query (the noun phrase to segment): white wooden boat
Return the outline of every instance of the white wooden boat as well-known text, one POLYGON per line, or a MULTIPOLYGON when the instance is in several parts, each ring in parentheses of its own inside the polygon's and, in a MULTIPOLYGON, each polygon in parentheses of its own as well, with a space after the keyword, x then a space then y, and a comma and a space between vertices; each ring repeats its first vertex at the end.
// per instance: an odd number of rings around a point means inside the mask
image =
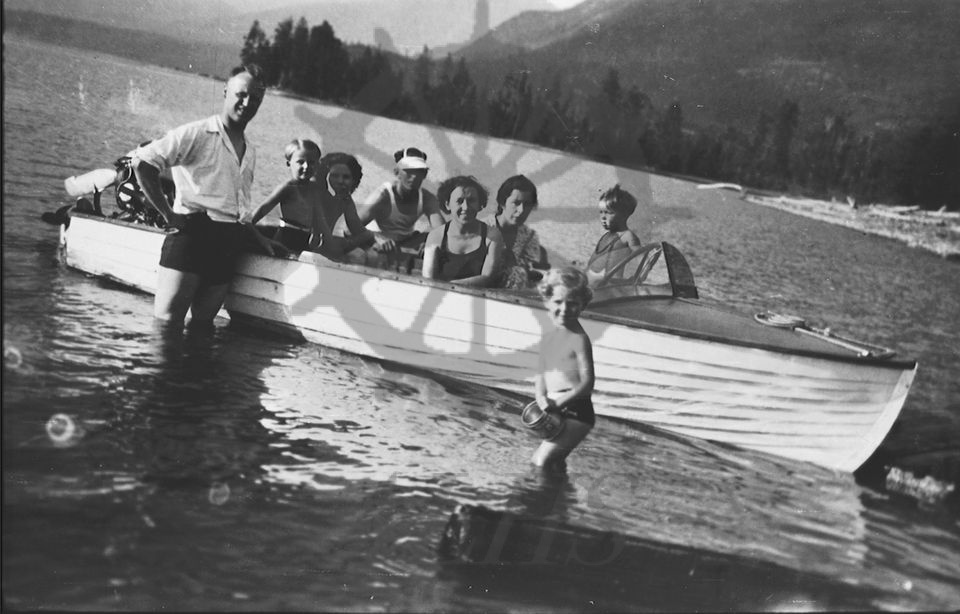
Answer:
MULTIPOLYGON (((688 265, 676 249, 665 243, 644 247, 598 286, 594 301, 580 319, 594 344, 597 381, 593 399, 598 414, 655 425, 671 431, 810 462, 843 471, 854 471, 877 449, 898 416, 915 375, 916 362, 892 357, 892 352, 806 328, 802 323, 790 322, 778 328, 699 300, 688 265)), ((531 395, 540 334, 549 324, 539 299, 532 293, 470 289, 393 272, 334 262, 307 252, 296 259, 281 259, 251 253, 243 257, 225 305, 230 318, 290 331, 312 342, 365 356, 411 365, 489 386, 531 395)), ((63 257, 68 266, 151 294, 155 289, 162 230, 74 212, 61 232, 63 257)))

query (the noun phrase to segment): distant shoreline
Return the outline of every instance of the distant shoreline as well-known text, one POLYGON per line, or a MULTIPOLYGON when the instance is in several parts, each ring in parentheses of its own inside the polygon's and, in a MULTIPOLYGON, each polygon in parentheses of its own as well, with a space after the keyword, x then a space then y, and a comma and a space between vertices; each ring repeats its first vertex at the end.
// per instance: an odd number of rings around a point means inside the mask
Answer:
POLYGON ((894 239, 911 247, 923 249, 950 261, 960 261, 960 212, 923 210, 918 207, 910 207, 879 205, 856 206, 852 204, 826 201, 783 195, 763 194, 744 189, 734 184, 704 184, 697 187, 704 189, 732 189, 740 191, 742 199, 750 203, 849 228, 865 233, 894 239))

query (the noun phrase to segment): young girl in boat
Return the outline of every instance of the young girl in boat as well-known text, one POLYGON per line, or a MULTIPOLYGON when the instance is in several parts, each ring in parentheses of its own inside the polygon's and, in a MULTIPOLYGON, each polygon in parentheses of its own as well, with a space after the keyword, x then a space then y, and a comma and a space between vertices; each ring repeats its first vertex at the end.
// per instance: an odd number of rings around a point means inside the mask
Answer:
POLYGON ((373 244, 374 236, 360 221, 353 196, 363 176, 362 167, 355 156, 341 152, 335 152, 321 156, 319 166, 319 178, 327 187, 327 196, 321 203, 323 214, 328 226, 335 234, 325 243, 321 251, 329 257, 338 260, 342 259, 357 264, 365 264, 365 248, 373 244), (337 231, 337 224, 342 217, 347 232, 337 231))
POLYGON ((636 234, 627 227, 627 221, 637 207, 637 199, 618 184, 602 193, 598 201, 601 224, 606 231, 599 240, 587 264, 587 273, 591 286, 604 277, 610 269, 620 262, 635 249, 640 247, 641 243, 636 234))
POLYGON ((306 250, 317 250, 331 234, 322 211, 322 200, 329 197, 325 185, 316 179, 321 153, 319 146, 311 140, 295 139, 285 147, 284 154, 291 177, 278 186, 254 212, 250 219, 250 224, 254 225, 279 204, 281 223, 272 241, 258 232, 254 233, 263 248, 271 255, 287 255, 283 252, 300 252, 306 250))
POLYGON ((564 469, 566 458, 594 427, 595 419, 591 397, 595 380, 592 344, 577 318, 593 297, 585 273, 573 267, 549 269, 538 287, 553 327, 542 337, 535 386, 536 402, 543 411, 559 413, 566 421, 561 432, 551 439, 543 440, 531 459, 536 466, 554 469, 564 469))
POLYGON ((431 230, 426 239, 422 275, 426 278, 453 282, 469 286, 490 287, 496 282, 502 256, 502 239, 498 230, 477 219, 478 212, 487 204, 488 192, 475 178, 467 176, 456 176, 446 180, 439 186, 437 197, 441 211, 449 216, 450 221, 431 230))

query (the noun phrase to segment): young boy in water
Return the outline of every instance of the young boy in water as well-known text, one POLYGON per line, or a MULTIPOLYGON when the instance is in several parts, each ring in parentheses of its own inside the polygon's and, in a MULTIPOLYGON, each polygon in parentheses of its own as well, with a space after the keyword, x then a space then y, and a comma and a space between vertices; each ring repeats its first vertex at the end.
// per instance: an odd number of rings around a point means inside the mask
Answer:
POLYGON ((537 466, 559 469, 565 468, 565 458, 587 435, 594 426, 595 419, 591 396, 595 380, 591 342, 578 320, 579 315, 593 297, 586 274, 572 266, 558 269, 549 269, 538 287, 554 328, 546 333, 541 341, 535 388, 537 405, 544 411, 558 413, 565 418, 565 425, 560 434, 550 440, 544 440, 533 455, 532 462, 537 466))
POLYGON ((627 227, 627 221, 637 207, 637 199, 617 184, 603 193, 598 200, 601 224, 605 230, 587 264, 587 274, 591 284, 595 284, 630 253, 641 246, 641 242, 635 233, 627 227))
POLYGON ((284 154, 291 177, 279 185, 254 212, 249 223, 254 225, 275 207, 280 205, 281 225, 272 242, 259 233, 254 233, 264 250, 271 255, 284 255, 288 252, 300 252, 308 249, 315 251, 320 247, 324 239, 332 236, 323 214, 322 199, 329 198, 325 183, 318 181, 317 173, 321 154, 319 146, 311 140, 295 139, 285 147, 284 154))

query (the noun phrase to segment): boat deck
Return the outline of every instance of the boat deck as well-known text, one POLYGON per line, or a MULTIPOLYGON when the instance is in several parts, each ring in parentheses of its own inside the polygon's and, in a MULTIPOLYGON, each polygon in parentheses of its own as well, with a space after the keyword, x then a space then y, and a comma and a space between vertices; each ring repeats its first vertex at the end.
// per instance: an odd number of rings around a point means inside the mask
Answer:
POLYGON ((886 365, 900 369, 915 367, 915 361, 903 359, 891 360, 889 354, 885 356, 861 356, 845 342, 834 337, 828 338, 811 331, 807 334, 787 328, 780 328, 759 323, 751 317, 723 309, 702 301, 670 297, 648 297, 640 299, 607 301, 587 309, 586 315, 593 313, 636 323, 645 328, 729 344, 795 352, 799 354, 820 356, 886 365))

